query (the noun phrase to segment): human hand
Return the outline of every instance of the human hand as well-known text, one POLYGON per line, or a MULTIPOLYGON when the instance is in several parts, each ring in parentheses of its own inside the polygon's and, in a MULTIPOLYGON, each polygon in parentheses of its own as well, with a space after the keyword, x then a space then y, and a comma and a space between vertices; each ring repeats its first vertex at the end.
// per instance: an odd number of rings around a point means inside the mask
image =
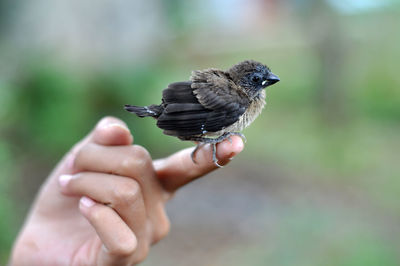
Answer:
MULTIPOLYGON (((118 119, 109 117, 103 119, 89 135, 74 147, 61 161, 43 185, 15 244, 10 264, 15 265, 131 265, 141 262, 147 256, 150 246, 166 236, 169 231, 169 222, 165 212, 165 203, 177 189, 189 182, 217 168, 211 160, 210 146, 205 146, 196 153, 197 165, 192 162, 190 155, 193 148, 183 150, 164 159, 153 161, 145 149, 137 145, 132 145, 133 138, 125 124, 118 119)), ((217 155, 222 165, 228 163, 230 159, 243 149, 243 142, 239 137, 233 136, 232 143, 225 141, 217 145, 217 155)))

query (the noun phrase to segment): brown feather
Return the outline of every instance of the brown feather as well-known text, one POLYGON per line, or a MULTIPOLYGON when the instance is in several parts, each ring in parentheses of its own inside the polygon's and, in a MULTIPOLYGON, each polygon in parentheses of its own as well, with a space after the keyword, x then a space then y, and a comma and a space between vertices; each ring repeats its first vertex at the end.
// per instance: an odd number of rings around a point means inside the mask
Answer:
POLYGON ((171 83, 163 92, 162 102, 159 106, 154 105, 143 107, 126 107, 127 110, 137 114, 142 117, 147 116, 151 116, 157 118, 157 126, 164 130, 164 134, 175 136, 185 140, 198 139, 201 137, 220 137, 228 132, 239 132, 252 123, 256 117, 260 114, 265 104, 265 92, 259 83, 254 85, 250 79, 252 74, 255 73, 263 77, 270 72, 269 68, 262 64, 252 60, 247 60, 233 66, 225 72, 214 68, 193 71, 189 81, 171 83))

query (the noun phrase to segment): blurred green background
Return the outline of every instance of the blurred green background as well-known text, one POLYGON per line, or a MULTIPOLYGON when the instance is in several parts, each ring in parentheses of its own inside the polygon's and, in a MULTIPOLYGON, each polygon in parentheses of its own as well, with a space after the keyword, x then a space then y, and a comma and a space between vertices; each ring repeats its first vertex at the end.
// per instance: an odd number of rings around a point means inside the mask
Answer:
POLYGON ((170 236, 154 247, 144 265, 310 265, 383 266, 400 265, 400 44, 400 2, 395 0, 284 0, 212 0, 58 1, 45 0, 29 1, 0 0, 0 9, 0 265, 6 262, 13 242, 38 188, 64 153, 90 130, 102 116, 113 115, 127 122, 135 137, 135 142, 146 147, 155 158, 165 156, 191 144, 163 135, 152 119, 139 119, 124 111, 123 104, 145 105, 159 102, 162 90, 171 82, 189 79, 191 70, 213 67, 225 69, 241 60, 252 59, 266 63, 282 80, 267 90, 268 104, 262 115, 244 132, 248 140, 244 151, 229 166, 187 186, 167 205, 173 227, 170 236))

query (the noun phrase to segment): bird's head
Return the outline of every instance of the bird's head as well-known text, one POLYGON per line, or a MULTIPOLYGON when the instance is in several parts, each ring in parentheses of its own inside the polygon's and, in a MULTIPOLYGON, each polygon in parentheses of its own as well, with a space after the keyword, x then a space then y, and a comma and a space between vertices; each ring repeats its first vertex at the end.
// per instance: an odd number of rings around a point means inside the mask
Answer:
POLYGON ((280 81, 279 76, 274 75, 271 71, 267 66, 255 61, 251 60, 246 60, 235 65, 227 71, 235 83, 245 90, 245 92, 251 99, 258 95, 261 90, 280 81))

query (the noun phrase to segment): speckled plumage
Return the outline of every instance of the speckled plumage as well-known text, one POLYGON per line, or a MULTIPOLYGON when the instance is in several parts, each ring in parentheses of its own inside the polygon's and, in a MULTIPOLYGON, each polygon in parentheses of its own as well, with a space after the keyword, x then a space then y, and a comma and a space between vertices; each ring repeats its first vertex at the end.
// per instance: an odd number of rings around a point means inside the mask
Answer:
POLYGON ((211 68, 209 69, 193 71, 189 81, 172 83, 164 90, 161 104, 142 107, 129 105, 125 105, 126 110, 136 114, 140 117, 154 117, 157 121, 157 126, 162 129, 164 134, 175 136, 183 140, 190 140, 214 144, 213 159, 218 166, 215 156, 215 144, 222 141, 231 135, 237 134, 252 123, 261 112, 265 104, 265 93, 264 88, 279 81, 278 77, 273 74, 267 66, 252 60, 246 60, 235 65, 226 71, 211 68))

